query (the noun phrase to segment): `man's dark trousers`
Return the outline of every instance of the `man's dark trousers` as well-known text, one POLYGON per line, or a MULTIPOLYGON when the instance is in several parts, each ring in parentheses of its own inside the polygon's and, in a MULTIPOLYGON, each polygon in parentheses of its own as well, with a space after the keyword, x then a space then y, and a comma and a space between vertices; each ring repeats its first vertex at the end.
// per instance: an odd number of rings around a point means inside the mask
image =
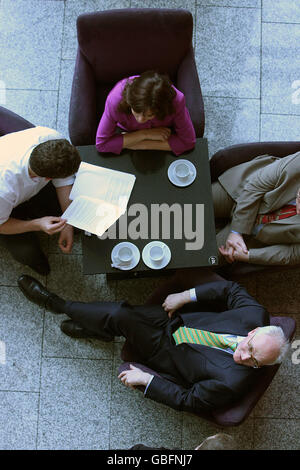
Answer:
MULTIPOLYGON (((13 209, 10 217, 22 220, 31 220, 44 217, 45 216, 60 216, 62 212, 57 198, 56 191, 52 183, 50 181, 38 194, 13 209)), ((36 232, 26 232, 26 233, 7 235, 0 235, 6 247, 16 261, 26 265, 32 266, 48 264, 48 261, 41 248, 38 236, 36 232)))
POLYGON ((177 324, 182 323, 182 319, 178 318, 170 320, 167 314, 162 307, 155 305, 132 306, 126 302, 73 302, 67 301, 65 312, 71 319, 87 330, 100 335, 104 332, 113 336, 123 336, 134 348, 138 360, 142 362, 149 367, 153 367, 158 372, 163 372, 169 375, 170 371, 174 370, 174 364, 171 358, 171 351, 175 346, 171 337, 171 333, 177 324))

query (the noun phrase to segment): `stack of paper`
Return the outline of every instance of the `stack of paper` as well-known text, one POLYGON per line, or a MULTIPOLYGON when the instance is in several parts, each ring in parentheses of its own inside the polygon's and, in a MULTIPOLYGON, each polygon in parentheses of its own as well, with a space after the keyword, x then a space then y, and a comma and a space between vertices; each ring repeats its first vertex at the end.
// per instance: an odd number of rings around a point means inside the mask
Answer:
POLYGON ((67 220, 67 223, 78 228, 97 235, 101 236, 126 210, 129 198, 136 179, 135 175, 130 174, 97 166, 82 162, 80 165, 70 196, 72 202, 61 217, 67 220))

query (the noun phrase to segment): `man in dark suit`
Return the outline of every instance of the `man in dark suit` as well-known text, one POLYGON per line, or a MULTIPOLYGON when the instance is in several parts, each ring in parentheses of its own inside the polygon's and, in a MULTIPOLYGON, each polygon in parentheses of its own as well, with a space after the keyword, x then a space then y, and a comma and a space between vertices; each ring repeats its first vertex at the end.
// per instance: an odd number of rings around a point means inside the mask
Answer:
POLYGON ((125 302, 93 302, 89 303, 66 301, 48 291, 37 281, 29 276, 24 275, 19 278, 18 283, 23 293, 31 300, 54 312, 67 314, 71 319, 63 322, 61 328, 64 333, 74 337, 97 337, 105 341, 111 341, 116 336, 124 336, 135 351, 138 362, 157 372, 157 376, 133 366, 119 375, 120 380, 128 387, 145 386, 145 396, 176 409, 191 412, 198 412, 217 408, 237 400, 251 385, 256 375, 256 368, 262 366, 280 362, 288 347, 282 329, 278 327, 269 326, 269 316, 265 309, 239 285, 233 282, 224 280, 209 282, 179 293, 168 295, 162 305, 132 306, 125 302), (183 331, 190 335, 199 332, 198 344, 188 342, 180 337, 183 331), (204 339, 212 344, 200 343, 204 339))

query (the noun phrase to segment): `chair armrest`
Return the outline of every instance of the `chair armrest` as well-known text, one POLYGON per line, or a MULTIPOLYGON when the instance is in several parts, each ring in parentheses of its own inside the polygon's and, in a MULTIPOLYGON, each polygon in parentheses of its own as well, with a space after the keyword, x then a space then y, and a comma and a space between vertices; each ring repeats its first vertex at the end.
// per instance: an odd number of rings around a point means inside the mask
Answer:
POLYGON ((69 116, 69 133, 71 141, 75 146, 88 145, 93 145, 96 141, 96 133, 98 122, 96 107, 96 80, 94 76, 92 68, 79 49, 78 49, 71 94, 69 116))
POLYGON ((36 127, 34 125, 17 114, 5 108, 0 106, 0 136, 14 132, 24 130, 29 128, 36 127))
POLYGON ((240 164, 251 160, 257 156, 267 154, 272 156, 283 157, 290 155, 300 150, 300 141, 290 142, 283 142, 279 141, 277 142, 266 142, 248 143, 231 146, 220 150, 212 156, 210 161, 211 181, 214 182, 218 179, 218 177, 228 169, 240 164))
POLYGON ((185 95, 186 105, 189 111, 195 130, 197 138, 203 137, 205 121, 204 110, 204 106, 200 84, 195 61, 193 47, 191 46, 180 66, 177 73, 177 80, 176 87, 185 95))

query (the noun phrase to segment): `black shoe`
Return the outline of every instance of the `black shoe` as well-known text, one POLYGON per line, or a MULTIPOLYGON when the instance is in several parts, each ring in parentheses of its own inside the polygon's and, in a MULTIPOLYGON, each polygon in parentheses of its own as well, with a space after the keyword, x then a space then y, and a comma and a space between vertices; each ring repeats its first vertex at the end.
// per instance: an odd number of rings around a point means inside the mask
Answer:
POLYGON ((54 313, 64 313, 64 309, 63 307, 65 303, 64 300, 54 294, 50 293, 41 283, 34 278, 30 276, 26 275, 21 275, 18 280, 18 285, 20 289, 27 298, 38 305, 49 310, 54 313))
POLYGON ((60 327, 62 332, 71 337, 76 338, 89 338, 98 339, 102 341, 108 342, 113 341, 114 337, 105 333, 104 332, 100 334, 96 334, 93 332, 83 328, 77 323, 72 320, 66 320, 61 323, 60 327))

